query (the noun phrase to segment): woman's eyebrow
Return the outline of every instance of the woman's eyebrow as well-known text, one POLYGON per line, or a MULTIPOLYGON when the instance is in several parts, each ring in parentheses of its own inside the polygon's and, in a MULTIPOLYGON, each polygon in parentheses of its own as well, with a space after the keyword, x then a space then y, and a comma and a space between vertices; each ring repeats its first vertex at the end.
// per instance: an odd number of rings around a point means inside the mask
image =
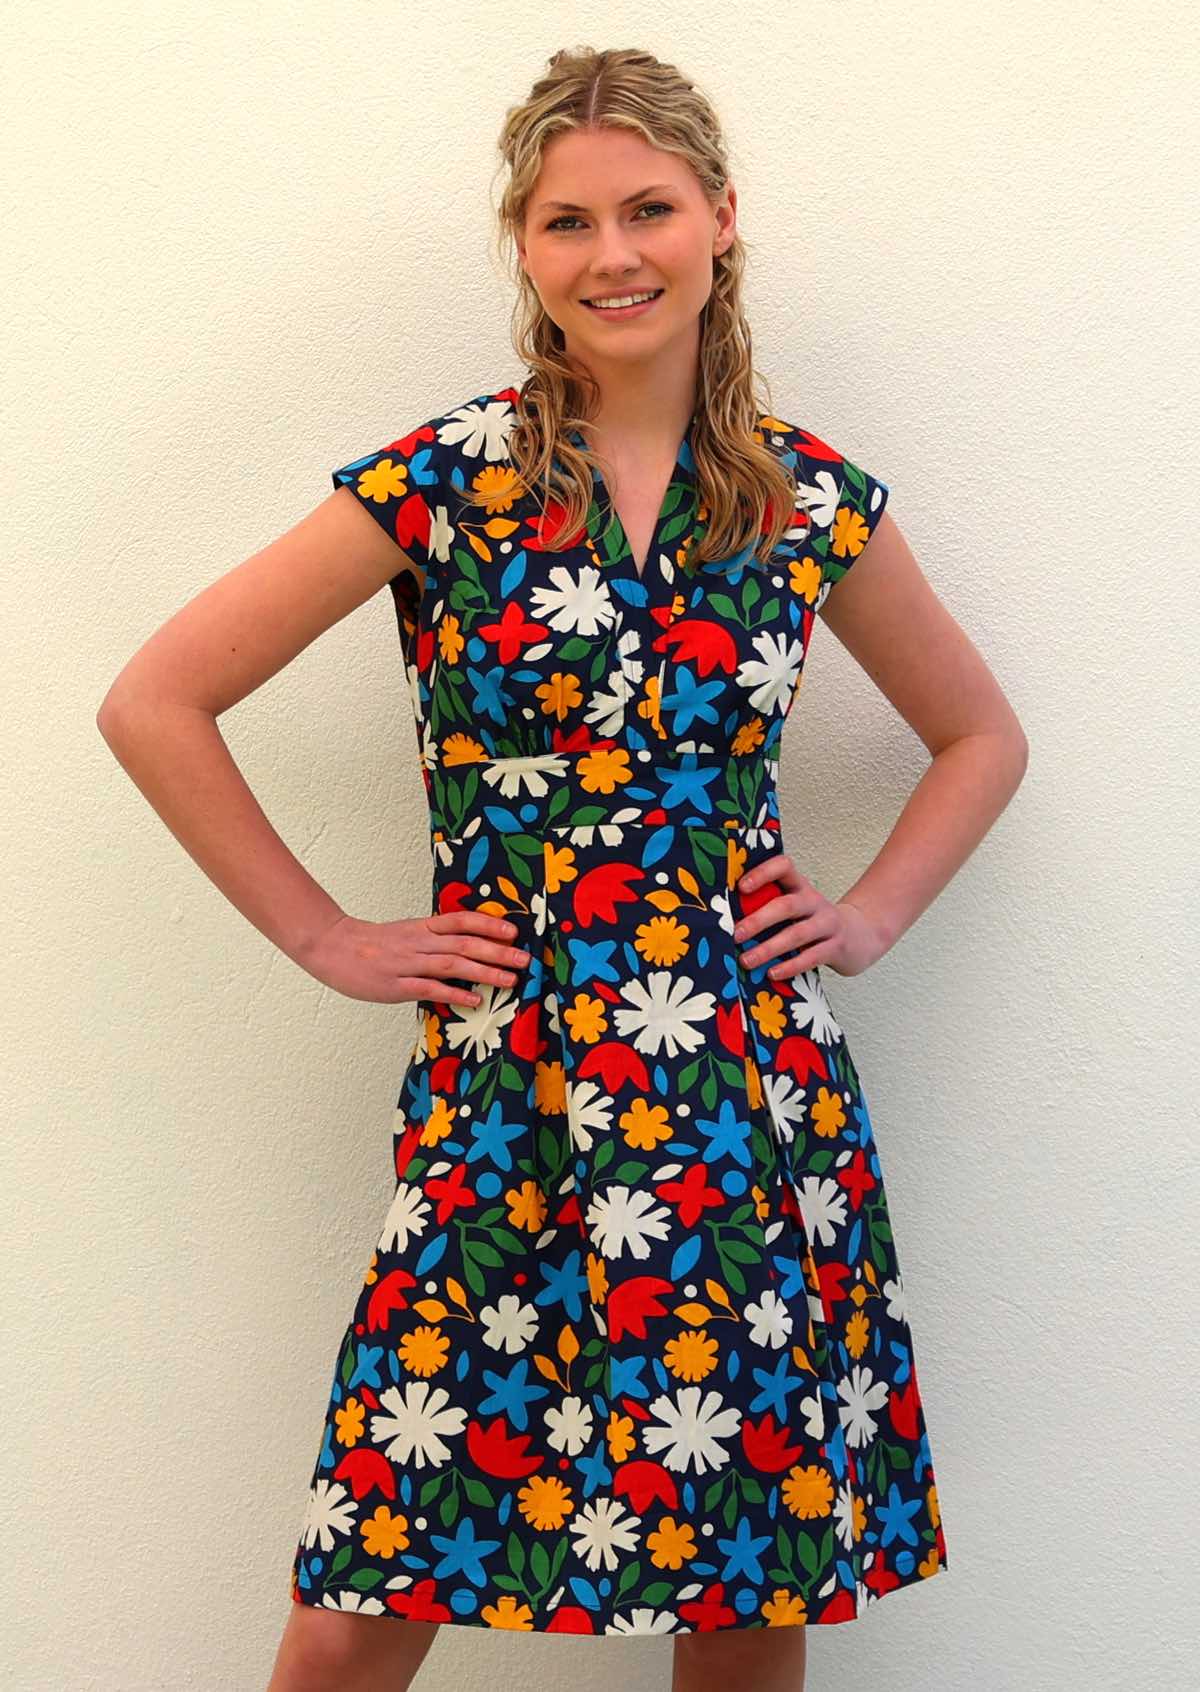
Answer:
MULTIPOLYGON (((619 203, 623 206, 654 192, 670 190, 671 184, 653 184, 628 196, 619 203)), ((555 200, 544 200, 538 209, 557 209, 571 211, 586 211, 588 208, 567 202, 555 200)))

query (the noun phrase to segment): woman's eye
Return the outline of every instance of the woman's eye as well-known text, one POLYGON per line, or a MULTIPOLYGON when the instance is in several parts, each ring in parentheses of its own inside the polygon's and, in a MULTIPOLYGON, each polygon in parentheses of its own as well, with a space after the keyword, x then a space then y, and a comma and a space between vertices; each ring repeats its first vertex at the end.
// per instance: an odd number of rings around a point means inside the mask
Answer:
MULTIPOLYGON (((572 214, 564 214, 551 222, 547 227, 548 231, 554 231, 564 224, 580 221, 572 214)), ((654 211, 670 213, 674 208, 664 203, 647 203, 638 208, 639 211, 654 211)))

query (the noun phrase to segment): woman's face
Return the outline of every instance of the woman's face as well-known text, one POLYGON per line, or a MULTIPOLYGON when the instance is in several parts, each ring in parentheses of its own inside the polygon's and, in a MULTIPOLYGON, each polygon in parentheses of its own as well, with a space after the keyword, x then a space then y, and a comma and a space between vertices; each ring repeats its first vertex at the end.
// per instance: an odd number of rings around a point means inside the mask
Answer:
POLYGON ((698 346, 699 317, 712 289, 714 256, 728 246, 735 236, 736 193, 728 184, 715 208, 684 159, 651 147, 641 136, 618 128, 567 132, 546 147, 541 170, 529 199, 519 254, 547 313, 563 332, 566 352, 590 368, 615 361, 641 363, 658 359, 669 346, 698 346), (606 313, 586 300, 661 290, 655 302, 632 312, 606 313))

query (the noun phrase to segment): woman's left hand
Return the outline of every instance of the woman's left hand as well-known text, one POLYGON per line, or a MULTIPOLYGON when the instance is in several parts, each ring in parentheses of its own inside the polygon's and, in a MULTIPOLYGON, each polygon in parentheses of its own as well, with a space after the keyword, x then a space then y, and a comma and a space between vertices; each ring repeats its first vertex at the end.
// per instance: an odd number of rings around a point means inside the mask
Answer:
POLYGON ((839 974, 849 976, 863 972, 889 948, 861 910, 846 901, 832 903, 799 871, 788 854, 777 854, 756 864, 736 882, 743 914, 735 921, 734 938, 742 942, 786 921, 787 925, 739 953, 741 963, 750 968, 770 961, 769 978, 788 977, 825 964, 839 974))

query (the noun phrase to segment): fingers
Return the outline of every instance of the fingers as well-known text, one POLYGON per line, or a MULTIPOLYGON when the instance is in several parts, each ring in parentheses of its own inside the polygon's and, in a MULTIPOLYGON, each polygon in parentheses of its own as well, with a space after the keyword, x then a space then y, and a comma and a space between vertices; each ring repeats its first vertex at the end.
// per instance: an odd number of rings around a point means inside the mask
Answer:
POLYGON ((779 853, 760 861, 744 874, 737 884, 740 891, 747 893, 770 881, 778 881, 787 887, 797 890, 806 885, 805 879, 797 869, 789 854, 779 853))
POLYGON ((444 982, 417 976, 402 976, 397 978, 396 986, 405 999, 421 999, 429 1001, 456 1003, 473 1006, 479 1003, 480 995, 468 989, 458 988, 444 982))

